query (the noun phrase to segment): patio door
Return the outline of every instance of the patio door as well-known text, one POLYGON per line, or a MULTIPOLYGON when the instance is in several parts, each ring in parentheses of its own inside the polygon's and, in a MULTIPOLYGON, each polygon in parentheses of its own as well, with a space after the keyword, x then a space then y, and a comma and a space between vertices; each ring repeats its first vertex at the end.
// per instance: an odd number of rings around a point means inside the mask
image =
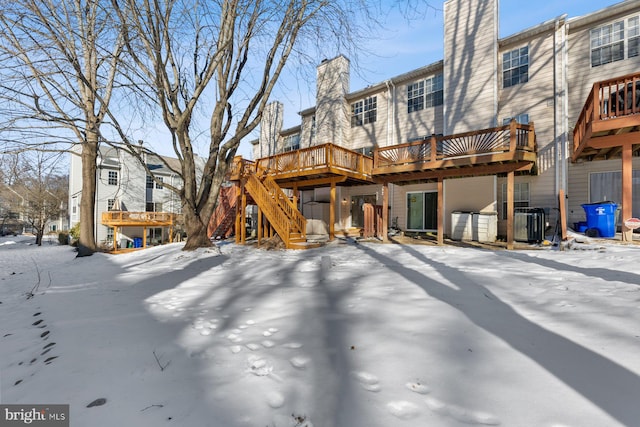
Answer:
POLYGON ((433 231, 437 230, 437 202, 438 200, 437 191, 432 191, 428 192, 413 192, 407 193, 407 224, 406 228, 409 230, 422 231, 433 231))

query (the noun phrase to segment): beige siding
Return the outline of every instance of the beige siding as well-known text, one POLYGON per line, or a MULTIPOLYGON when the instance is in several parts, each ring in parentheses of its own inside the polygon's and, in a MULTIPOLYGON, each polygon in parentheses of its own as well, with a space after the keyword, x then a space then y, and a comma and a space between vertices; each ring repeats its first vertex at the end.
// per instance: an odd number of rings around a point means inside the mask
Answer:
POLYGON ((498 24, 497 17, 497 0, 450 0, 445 3, 444 68, 445 134, 452 134, 495 126, 497 77, 496 73, 498 24))
POLYGON ((350 149, 356 149, 364 147, 373 147, 387 140, 387 134, 390 124, 390 95, 386 88, 381 90, 356 99, 350 100, 348 107, 349 115, 350 138, 342 145, 350 149), (375 96, 377 106, 376 117, 376 121, 372 123, 368 123, 358 126, 351 126, 351 105, 355 103, 375 96))
POLYGON ((390 203, 392 207, 389 217, 389 226, 393 225, 396 218, 397 220, 398 227, 404 231, 407 227, 407 193, 414 192, 419 192, 437 191, 437 183, 426 183, 424 184, 415 184, 402 186, 392 185, 389 186, 390 199, 390 203))
POLYGON ((316 144, 332 143, 343 146, 348 142, 348 119, 347 106, 344 97, 349 91, 349 60, 343 56, 339 56, 331 60, 324 61, 317 69, 316 116, 317 120, 316 131, 316 144))

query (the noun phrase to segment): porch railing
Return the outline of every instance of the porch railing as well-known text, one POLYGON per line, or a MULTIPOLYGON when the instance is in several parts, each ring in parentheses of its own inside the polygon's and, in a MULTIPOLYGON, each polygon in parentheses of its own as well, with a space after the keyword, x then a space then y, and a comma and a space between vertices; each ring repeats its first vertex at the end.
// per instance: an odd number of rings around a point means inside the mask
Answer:
POLYGON ((102 213, 102 224, 140 223, 142 226, 144 223, 151 224, 176 224, 179 214, 163 212, 145 212, 123 211, 108 211, 102 213))
POLYGON ((574 128, 573 140, 574 152, 578 149, 592 127, 594 123, 627 116, 640 113, 640 73, 636 73, 594 83, 574 128))
POLYGON ((362 154, 331 144, 324 144, 315 146, 284 153, 264 158, 257 160, 257 167, 263 170, 266 170, 268 174, 276 176, 284 174, 296 174, 301 175, 323 169, 333 169, 346 172, 352 172, 364 177, 370 177, 373 166, 373 159, 362 154))
POLYGON ((433 135, 422 140, 392 146, 376 148, 374 152, 374 173, 383 172, 384 168, 403 165, 420 164, 444 160, 500 153, 520 151, 535 151, 535 135, 533 123, 529 124, 521 124, 513 121, 508 125, 476 131, 444 136, 438 135, 433 135))

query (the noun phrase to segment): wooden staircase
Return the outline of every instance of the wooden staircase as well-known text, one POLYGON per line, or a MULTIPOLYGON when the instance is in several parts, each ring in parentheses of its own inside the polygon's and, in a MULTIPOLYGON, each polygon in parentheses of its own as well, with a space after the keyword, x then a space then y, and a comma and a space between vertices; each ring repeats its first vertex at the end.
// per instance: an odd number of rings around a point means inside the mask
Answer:
POLYGON ((234 223, 237 211, 236 209, 237 199, 237 186, 233 185, 228 187, 221 187, 218 199, 218 204, 214 212, 208 225, 208 234, 209 238, 228 238, 233 232, 232 226, 234 223))
POLYGON ((240 164, 232 168, 231 179, 239 181, 241 186, 252 197, 264 216, 282 240, 287 249, 301 249, 309 247, 306 237, 306 220, 294 204, 278 185, 274 179, 266 173, 266 170, 257 167, 255 163, 242 159, 238 159, 240 164))

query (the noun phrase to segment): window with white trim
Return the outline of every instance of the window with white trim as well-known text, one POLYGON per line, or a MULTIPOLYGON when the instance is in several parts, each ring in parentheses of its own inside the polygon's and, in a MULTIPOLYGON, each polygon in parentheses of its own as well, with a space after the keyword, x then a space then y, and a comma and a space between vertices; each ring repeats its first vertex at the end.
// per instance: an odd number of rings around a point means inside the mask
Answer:
POLYGON ((503 120, 503 126, 509 125, 512 119, 515 119, 517 123, 522 124, 529 124, 529 116, 527 113, 523 113, 512 117, 505 117, 503 120))
POLYGON ((163 188, 163 177, 156 177, 155 188, 159 190, 162 190, 163 188))
POLYGON ((426 80, 425 83, 425 107, 427 108, 437 106, 443 104, 443 74, 438 74, 433 77, 426 80))
POLYGON ((292 134, 294 135, 289 135, 284 138, 283 147, 283 152, 295 151, 300 149, 300 134, 292 134))
POLYGON ((115 199, 108 199, 107 202, 107 211, 112 211, 115 203, 115 199))
POLYGON ((114 228, 112 227, 107 227, 107 232, 106 241, 109 242, 113 242, 114 234, 114 228))
POLYGON ((420 81, 415 83, 409 84, 407 87, 407 99, 408 113, 421 110, 424 108, 424 81, 420 81))
POLYGON ((506 88, 528 82, 529 55, 528 46, 524 46, 517 49, 512 50, 503 54, 502 70, 503 72, 503 88, 506 88))
POLYGON ((116 171, 108 171, 108 185, 118 185, 118 172, 116 171))
POLYGON ((373 96, 357 102, 351 104, 351 127, 361 126, 361 125, 375 122, 377 119, 377 97, 373 96))
POLYGON ((624 59, 624 20, 612 23, 590 30, 591 66, 594 67, 617 61, 624 59))
MULTIPOLYGON (((523 182, 525 183, 514 183, 514 208, 524 208, 529 207, 530 200, 529 197, 529 183, 523 182)), ((507 184, 502 184, 502 206, 501 219, 506 220, 507 218, 507 184)))
POLYGON ((638 56, 640 53, 640 17, 636 16, 628 19, 627 24, 627 57, 629 58, 638 56))
POLYGON ((153 189, 154 185, 153 177, 151 175, 147 175, 146 178, 146 188, 149 189, 153 189))

